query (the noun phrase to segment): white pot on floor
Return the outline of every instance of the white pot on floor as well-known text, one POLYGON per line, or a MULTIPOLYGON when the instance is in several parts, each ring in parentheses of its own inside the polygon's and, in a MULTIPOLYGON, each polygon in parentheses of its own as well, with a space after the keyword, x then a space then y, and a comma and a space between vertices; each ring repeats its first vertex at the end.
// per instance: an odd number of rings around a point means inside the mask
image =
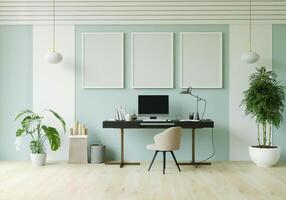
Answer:
POLYGON ((281 148, 279 147, 267 148, 263 148, 251 146, 249 148, 249 154, 251 159, 257 166, 262 167, 270 167, 276 164, 279 160, 281 152, 281 148))
POLYGON ((47 155, 46 153, 42 154, 32 154, 31 152, 31 157, 32 165, 35 166, 41 166, 45 165, 46 161, 46 157, 47 155))

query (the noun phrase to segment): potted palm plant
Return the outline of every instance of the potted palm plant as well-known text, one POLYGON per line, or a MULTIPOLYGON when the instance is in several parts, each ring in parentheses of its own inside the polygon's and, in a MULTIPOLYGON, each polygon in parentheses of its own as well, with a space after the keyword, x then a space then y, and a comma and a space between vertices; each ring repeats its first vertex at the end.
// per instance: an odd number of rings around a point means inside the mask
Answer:
POLYGON ((66 126, 65 122, 61 116, 52 110, 44 110, 42 114, 37 114, 30 110, 24 110, 18 114, 15 118, 15 120, 21 119, 21 127, 16 132, 16 137, 19 138, 25 136, 30 136, 31 138, 30 144, 31 156, 31 161, 34 166, 40 166, 45 165, 46 159, 46 155, 45 144, 47 140, 49 144, 52 151, 58 150, 61 142, 59 133, 57 129, 53 127, 45 125, 43 121, 45 117, 44 117, 43 113, 50 112, 58 120, 59 120, 65 132, 66 130, 66 126))
POLYGON ((265 167, 269 167, 275 165, 278 161, 280 157, 281 152, 281 148, 272 144, 272 132, 273 126, 278 129, 283 119, 282 114, 284 110, 284 106, 285 96, 284 88, 277 79, 277 75, 272 71, 268 70, 264 67, 255 69, 258 70, 250 76, 250 86, 248 90, 244 91, 244 97, 241 104, 245 105, 245 113, 255 119, 257 124, 257 134, 258 145, 254 145, 249 147, 249 154, 252 161, 258 166, 265 167))

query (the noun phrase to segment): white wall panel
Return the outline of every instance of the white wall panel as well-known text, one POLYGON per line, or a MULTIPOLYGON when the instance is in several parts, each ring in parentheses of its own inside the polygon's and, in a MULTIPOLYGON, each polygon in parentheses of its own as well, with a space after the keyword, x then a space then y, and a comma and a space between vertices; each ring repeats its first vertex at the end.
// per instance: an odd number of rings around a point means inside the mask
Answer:
MULTIPOLYGON (((37 112, 46 109, 53 109, 61 115, 66 121, 68 127, 71 127, 74 121, 75 115, 75 28, 73 25, 57 26, 57 32, 56 43, 57 49, 63 56, 63 61, 57 65, 48 64, 44 57, 52 48, 52 26, 35 25, 33 29, 33 96, 33 109, 37 112)), ((48 159, 57 160, 66 160, 68 155, 68 132, 65 134, 61 134, 62 142, 60 150, 56 152, 52 152, 48 151, 48 159)), ((49 119, 48 122, 54 122, 49 119)), ((50 125, 55 125, 54 123, 50 125)))
POLYGON ((272 25, 253 25, 253 46, 256 52, 260 55, 260 59, 257 63, 249 65, 242 63, 240 59, 241 55, 248 47, 248 25, 230 25, 230 75, 229 79, 230 83, 230 154, 230 160, 249 160, 248 151, 248 146, 250 145, 257 144, 257 126, 254 120, 244 115, 244 107, 240 105, 242 98, 242 93, 250 86, 248 81, 250 74, 254 72, 256 66, 265 66, 271 69, 272 61, 272 25))

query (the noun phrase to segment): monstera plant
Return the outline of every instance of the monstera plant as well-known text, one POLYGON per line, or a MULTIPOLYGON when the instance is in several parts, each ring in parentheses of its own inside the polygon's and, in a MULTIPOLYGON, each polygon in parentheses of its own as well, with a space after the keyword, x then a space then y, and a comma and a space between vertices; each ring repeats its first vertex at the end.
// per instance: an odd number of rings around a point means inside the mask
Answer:
POLYGON ((24 110, 15 117, 15 121, 21 119, 21 126, 16 132, 16 137, 21 138, 24 136, 30 136, 31 140, 30 142, 31 158, 33 165, 38 166, 44 165, 46 160, 46 155, 45 144, 47 140, 52 151, 55 151, 59 149, 61 143, 59 131, 55 128, 47 125, 44 123, 45 115, 48 112, 52 114, 61 124, 65 133, 66 129, 66 124, 63 118, 53 110, 45 110, 40 114, 35 113, 30 110, 24 110))
POLYGON ((255 119, 257 124, 257 137, 258 145, 254 145, 249 147, 249 151, 250 157, 258 166, 262 166, 266 167, 274 165, 279 159, 281 151, 280 147, 274 146, 272 143, 272 134, 273 126, 278 129, 283 119, 283 116, 285 96, 284 88, 278 80, 277 82, 277 76, 272 70, 268 70, 264 67, 260 67, 262 68, 257 68, 255 73, 250 76, 250 85, 249 89, 244 92, 244 99, 242 100, 242 104, 245 105, 245 113, 255 119))

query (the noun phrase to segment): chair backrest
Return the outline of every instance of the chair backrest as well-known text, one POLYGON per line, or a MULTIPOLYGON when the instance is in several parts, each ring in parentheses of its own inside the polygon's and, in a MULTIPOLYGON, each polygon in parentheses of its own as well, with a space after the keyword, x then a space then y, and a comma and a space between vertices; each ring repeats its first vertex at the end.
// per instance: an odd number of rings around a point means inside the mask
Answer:
POLYGON ((154 139, 157 150, 162 151, 171 151, 180 149, 181 138, 182 134, 182 128, 180 127, 171 127, 160 133, 154 136, 154 139))

